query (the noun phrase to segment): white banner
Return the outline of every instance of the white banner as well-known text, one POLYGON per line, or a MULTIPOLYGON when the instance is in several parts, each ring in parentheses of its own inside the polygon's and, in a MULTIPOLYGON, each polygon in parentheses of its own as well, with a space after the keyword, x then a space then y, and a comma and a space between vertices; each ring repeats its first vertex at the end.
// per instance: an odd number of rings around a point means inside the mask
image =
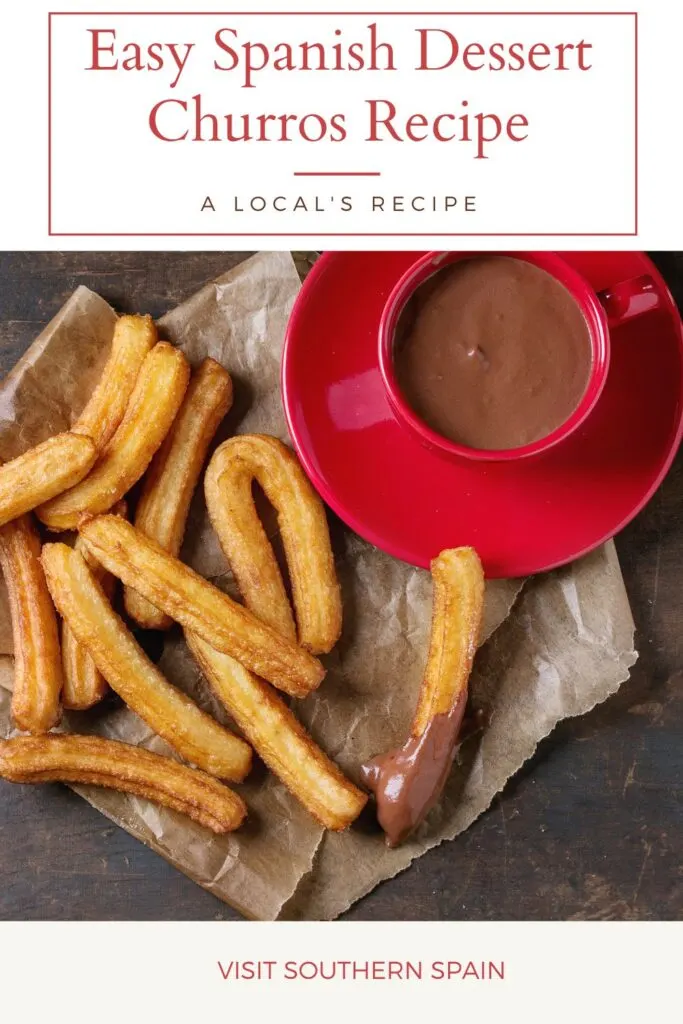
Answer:
POLYGON ((502 237, 517 237, 526 248, 676 248, 683 229, 679 189, 680 144, 672 113, 682 85, 678 41, 683 30, 683 9, 667 0, 647 0, 624 12, 623 0, 607 0, 591 12, 583 0, 517 2, 477 0, 463 13, 441 0, 422 13, 406 0, 378 0, 369 12, 349 10, 349 3, 301 0, 288 11, 265 11, 245 1, 237 12, 188 12, 184 0, 153 0, 141 11, 93 9, 88 0, 73 0, 50 12, 50 0, 33 0, 30 5, 2 11, 5 160, 0 171, 0 240, 4 248, 367 248, 446 248, 459 236, 480 249, 499 249, 502 237))
POLYGON ((279 14, 51 15, 51 232, 55 234, 116 234, 333 235, 634 234, 636 230, 636 18, 634 14, 279 14), (115 138, 115 159, 102 159, 115 138))
POLYGON ((309 924, 156 923, 47 924, 0 924, 0 956, 5 984, 3 1003, 5 1015, 88 1024, 96 1017, 101 1024, 148 1020, 182 1024, 199 1019, 264 1021, 293 1019, 345 1024, 349 1021, 388 1020, 396 1024, 468 1018, 482 1024, 504 1020, 576 1024, 577 1020, 641 1024, 645 1019, 670 1019, 679 998, 679 953, 682 935, 680 924, 553 923, 309 924))

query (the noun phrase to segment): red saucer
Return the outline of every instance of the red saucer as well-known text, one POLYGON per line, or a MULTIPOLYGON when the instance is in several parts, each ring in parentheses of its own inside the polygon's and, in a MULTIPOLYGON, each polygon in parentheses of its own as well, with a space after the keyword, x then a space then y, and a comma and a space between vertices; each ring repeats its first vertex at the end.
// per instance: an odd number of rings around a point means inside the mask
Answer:
POLYGON ((442 548, 472 544, 479 552, 489 578, 527 575, 562 565, 593 549, 623 528, 648 501, 668 470, 683 434, 683 340, 680 316, 660 274, 644 253, 562 253, 599 291, 621 280, 650 273, 662 295, 662 307, 612 331, 612 363, 601 401, 582 427, 569 440, 539 456, 506 463, 484 463, 452 459, 422 446, 395 418, 384 391, 378 365, 378 326, 383 305, 400 275, 422 254, 413 252, 337 253, 323 254, 309 275, 291 314, 283 354, 282 385, 286 417, 294 445, 311 480, 331 508, 362 537, 399 559, 425 567, 442 548))

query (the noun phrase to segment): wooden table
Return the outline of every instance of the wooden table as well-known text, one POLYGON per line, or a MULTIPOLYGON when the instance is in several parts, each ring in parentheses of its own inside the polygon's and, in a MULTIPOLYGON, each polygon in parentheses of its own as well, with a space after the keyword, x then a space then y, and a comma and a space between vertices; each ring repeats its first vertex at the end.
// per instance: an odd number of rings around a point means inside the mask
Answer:
MULTIPOLYGON (((402 875, 382 885, 349 912, 351 919, 679 919, 683 911, 683 808, 681 802, 683 771, 683 627, 683 457, 679 457, 667 480, 646 510, 620 535, 617 544, 637 626, 638 661, 631 678, 614 697, 583 718, 562 723, 540 747, 532 762, 510 782, 490 810, 461 837, 428 853, 402 875)), ((104 818, 64 787, 22 788, 0 783, 0 919, 233 919, 237 915, 104 818)), ((25 253, 0 253, 0 371, 6 372, 80 282, 99 292, 120 311, 148 311, 157 317, 241 259, 246 253, 25 253)), ((683 309, 683 254, 665 253, 654 256, 683 309)))

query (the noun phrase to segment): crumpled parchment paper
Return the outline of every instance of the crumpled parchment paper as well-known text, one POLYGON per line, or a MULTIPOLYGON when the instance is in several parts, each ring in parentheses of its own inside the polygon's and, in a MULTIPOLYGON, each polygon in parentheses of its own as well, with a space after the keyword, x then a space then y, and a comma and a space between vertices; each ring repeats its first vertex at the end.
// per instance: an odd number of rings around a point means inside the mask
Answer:
MULTIPOLYGON (((488 584, 482 643, 471 685, 472 704, 487 713, 489 726, 463 744, 442 801, 412 840, 398 850, 387 850, 369 811, 347 834, 325 833, 259 763, 241 790, 251 810, 246 826, 229 836, 215 837, 187 819, 135 797, 89 787, 77 788, 87 801, 219 897, 250 918, 330 919, 437 843, 468 828, 561 718, 584 713, 618 689, 635 660, 632 619, 614 547, 610 544, 572 566, 526 582, 497 580, 488 584)), ((333 535, 344 596, 345 624, 341 642, 327 659, 328 674, 319 691, 296 707, 314 737, 356 781, 362 761, 405 737, 426 657, 431 609, 430 575, 390 558, 335 523, 333 535)), ((210 284, 159 321, 162 334, 180 346, 194 364, 209 355, 228 367, 236 384, 236 402, 215 443, 234 432, 268 432, 287 439, 279 392, 280 353, 287 319, 300 282, 290 253, 261 253, 210 284)), ((107 355, 116 314, 103 299, 82 286, 77 290, 0 387, 0 458, 8 459, 67 426, 86 402, 107 355)), ((62 728, 99 733, 170 753, 135 714, 112 699, 88 714, 67 714, 62 728)), ((232 588, 225 561, 208 523, 200 487, 193 504, 182 557, 221 587, 232 588)), ((160 666, 170 680, 187 691, 226 724, 230 722, 209 691, 177 631, 167 635, 160 666)), ((6 594, 0 590, 0 734, 9 735, 13 658, 6 594)))

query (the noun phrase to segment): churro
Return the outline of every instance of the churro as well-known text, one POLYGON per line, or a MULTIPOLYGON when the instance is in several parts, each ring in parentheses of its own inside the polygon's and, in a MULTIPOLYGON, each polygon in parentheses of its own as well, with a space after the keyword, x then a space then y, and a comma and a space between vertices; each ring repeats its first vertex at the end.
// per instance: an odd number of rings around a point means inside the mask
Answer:
POLYGON ((47 586, 41 562, 41 542, 31 517, 26 514, 0 528, 0 562, 7 589, 12 625, 14 656, 14 685, 12 699, 12 714, 15 725, 21 730, 33 733, 46 733, 57 724, 61 715, 60 698, 63 682, 56 614, 47 586))
POLYGON ((155 542, 118 517, 102 515, 83 523, 80 533, 92 555, 111 572, 187 629, 198 634, 214 647, 235 658, 248 668, 291 695, 304 696, 316 688, 324 677, 324 669, 317 659, 258 619, 247 609, 235 602, 198 574, 168 553, 155 542))
POLYGON ((0 467, 0 526, 32 510, 82 481, 95 462, 97 455, 96 447, 89 437, 65 431, 50 438, 0 467))
POLYGON ((340 589, 335 570, 324 506, 305 475, 295 455, 278 438, 262 435, 241 435, 224 442, 214 453, 206 472, 205 493, 209 515, 246 605, 262 620, 284 635, 294 639, 313 654, 328 653, 339 638, 342 618, 340 589), (252 494, 253 481, 258 483, 276 511, 290 579, 296 620, 296 628, 284 583, 273 551, 257 513, 252 494))
POLYGON ((123 315, 115 323, 110 354, 101 376, 100 380, 87 404, 73 424, 71 430, 91 437, 99 452, 104 448, 118 427, 124 415, 141 367, 145 358, 158 339, 156 327, 150 316, 123 315))
MULTIPOLYGON (((86 647, 79 643, 66 620, 62 620, 61 629, 61 647, 64 682, 62 693, 62 702, 64 707, 70 710, 85 710, 93 706, 103 699, 108 690, 108 684, 92 659, 86 647)), ((116 578, 106 571, 88 552, 82 539, 77 536, 74 549, 85 558, 95 578, 100 584, 108 600, 112 601, 116 587, 116 578)), ((111 512, 125 518, 127 511, 126 501, 121 500, 111 512)))
POLYGON ((45 737, 21 737, 0 741, 0 776, 10 782, 33 784, 51 782, 101 786, 142 797, 186 815, 217 834, 237 829, 246 815, 246 808, 241 798, 230 789, 202 771, 181 764, 170 758, 127 744, 98 737, 70 734, 45 737))
POLYGON ((480 560, 473 549, 467 547, 442 551, 431 565, 434 590, 430 645, 425 672, 409 736, 403 746, 376 757, 363 770, 363 780, 375 792, 378 817, 390 846, 398 845, 412 833, 439 798, 451 769, 467 702, 468 684, 481 624, 484 593, 484 576, 480 560))
POLYGON ((91 472, 81 483, 41 506, 37 511, 38 517, 52 530, 76 529, 82 516, 98 514, 109 510, 141 477, 170 429, 182 401, 189 379, 189 365, 181 352, 163 341, 153 347, 144 360, 123 419, 91 472))
MULTIPOLYGON (((49 589, 56 607, 69 626, 79 643, 86 647, 96 666, 112 688, 155 732, 169 743, 184 759, 217 777, 240 781, 249 772, 252 752, 246 743, 223 728, 183 693, 171 685, 147 657, 111 606, 103 590, 82 556, 64 544, 53 543, 43 546, 42 560, 49 589)), ((123 523, 118 517, 110 516, 112 520, 123 523)))
POLYGON ((327 829, 344 830, 360 815, 368 796, 352 784, 315 743, 293 713, 271 687, 229 656, 217 651, 195 634, 186 631, 186 640, 213 691, 229 712, 242 732, 266 764, 319 822, 327 829))
MULTIPOLYGON (((141 532, 157 541, 163 548, 175 556, 179 554, 192 498, 212 439, 220 423, 232 404, 232 382, 229 373, 213 359, 206 359, 192 376, 182 405, 170 431, 151 463, 136 510, 134 525, 141 532)), ((127 613, 142 627, 150 629, 168 629, 173 621, 131 588, 125 588, 124 599, 127 613)))

